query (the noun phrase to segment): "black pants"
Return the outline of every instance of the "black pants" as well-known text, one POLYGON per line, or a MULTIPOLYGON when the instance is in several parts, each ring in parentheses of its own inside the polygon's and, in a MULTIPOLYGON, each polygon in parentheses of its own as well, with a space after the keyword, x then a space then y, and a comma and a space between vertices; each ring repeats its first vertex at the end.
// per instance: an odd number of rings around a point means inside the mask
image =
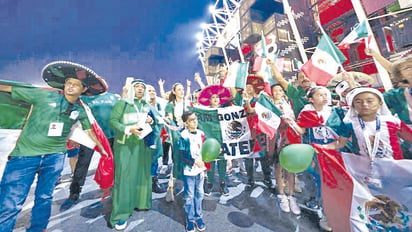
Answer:
MULTIPOLYGON (((85 181, 94 151, 94 150, 91 149, 82 145, 80 145, 79 153, 78 158, 74 172, 71 185, 70 186, 70 194, 80 194, 82 186, 84 185, 85 181)), ((113 143, 114 139, 110 137, 109 142, 111 147, 113 147, 113 143)))
POLYGON ((169 152, 171 145, 170 143, 166 142, 164 142, 163 145, 163 152, 162 161, 163 165, 168 165, 169 159, 169 152))
POLYGON ((245 166, 248 178, 248 182, 250 183, 254 183, 255 182, 254 173, 254 160, 262 162, 261 163, 262 171, 264 176, 264 180, 270 180, 271 178, 271 172, 270 163, 267 156, 262 156, 264 157, 256 158, 245 158, 245 166))

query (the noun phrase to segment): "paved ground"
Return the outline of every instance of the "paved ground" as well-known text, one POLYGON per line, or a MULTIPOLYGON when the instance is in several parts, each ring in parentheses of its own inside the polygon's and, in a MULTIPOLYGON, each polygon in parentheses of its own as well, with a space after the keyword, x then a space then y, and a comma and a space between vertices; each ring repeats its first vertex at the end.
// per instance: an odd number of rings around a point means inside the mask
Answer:
MULTIPOLYGON (((304 209, 299 217, 289 213, 284 213, 280 211, 275 195, 263 185, 262 181, 257 181, 257 186, 250 192, 244 191, 246 177, 237 174, 230 177, 229 185, 230 195, 226 197, 217 193, 205 198, 203 206, 204 218, 208 231, 249 231, 254 232, 277 231, 281 232, 298 231, 320 231, 315 214, 304 209)), ((71 231, 75 232, 92 231, 115 231, 106 224, 111 208, 111 200, 100 201, 101 193, 93 179, 93 175, 99 155, 95 155, 86 183, 83 189, 80 202, 67 210, 61 210, 61 206, 68 196, 70 182, 59 184, 55 190, 52 214, 48 228, 49 232, 71 231)), ((155 232, 184 231, 184 214, 182 192, 176 196, 175 202, 170 203, 165 201, 165 194, 153 194, 153 207, 151 211, 135 212, 129 220, 129 225, 125 231, 151 231, 155 232)), ((33 204, 33 189, 16 223, 15 231, 24 231, 29 222, 31 208, 33 204)), ((68 166, 63 172, 64 179, 70 175, 68 166)), ((257 180, 261 180, 261 173, 257 172, 257 180)), ((167 185, 167 179, 161 179, 162 184, 167 185)), ((303 199, 303 195, 297 197, 303 199)))

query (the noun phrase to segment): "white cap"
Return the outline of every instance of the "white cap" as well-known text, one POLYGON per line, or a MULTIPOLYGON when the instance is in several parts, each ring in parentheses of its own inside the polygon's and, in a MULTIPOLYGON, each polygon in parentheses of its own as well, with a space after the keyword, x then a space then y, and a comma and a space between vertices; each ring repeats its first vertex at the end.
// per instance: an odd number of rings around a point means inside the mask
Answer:
POLYGON ((341 81, 336 85, 335 90, 335 92, 339 95, 340 99, 340 100, 345 102, 346 98, 342 96, 342 93, 350 88, 350 86, 348 82, 346 81, 341 81))

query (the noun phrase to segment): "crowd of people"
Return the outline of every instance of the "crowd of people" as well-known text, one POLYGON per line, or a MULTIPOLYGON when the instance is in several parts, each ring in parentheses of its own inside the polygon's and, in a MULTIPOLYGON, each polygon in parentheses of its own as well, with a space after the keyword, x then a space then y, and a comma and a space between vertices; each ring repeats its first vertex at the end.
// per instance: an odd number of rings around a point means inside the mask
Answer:
MULTIPOLYGON (((275 84, 271 86, 269 92, 264 91, 265 80, 257 75, 251 74, 247 78, 245 88, 224 87, 221 82, 204 84, 199 74, 195 74, 195 81, 200 87, 191 92, 192 82, 188 80, 185 85, 175 82, 169 92, 164 91, 165 80, 158 80, 158 97, 155 87, 147 84, 144 80, 133 78, 124 85, 122 96, 106 93, 106 82, 89 68, 69 62, 59 62, 51 63, 43 69, 43 79, 51 86, 62 91, 0 85, 0 91, 10 92, 13 99, 26 102, 33 106, 15 148, 10 155, 1 181, 0 196, 0 231, 12 231, 18 214, 21 210, 37 173, 37 183, 31 221, 28 231, 39 231, 46 230, 50 214, 54 188, 62 170, 66 151, 78 160, 72 164, 72 180, 69 196, 64 207, 68 208, 79 201, 81 192, 94 150, 69 138, 72 126, 81 126, 95 143, 101 156, 108 156, 110 152, 103 147, 88 119, 84 105, 89 107, 110 143, 114 156, 114 184, 110 192, 113 204, 109 223, 117 230, 125 230, 128 220, 135 210, 143 212, 152 208, 152 192, 164 193, 167 189, 158 183, 158 176, 168 173, 182 183, 186 216, 185 231, 205 231, 206 225, 202 218, 202 199, 213 192, 216 183, 215 178, 216 170, 218 177, 218 192, 223 195, 229 195, 228 178, 234 171, 233 167, 238 167, 239 174, 248 176, 245 191, 251 191, 255 186, 255 163, 260 162, 265 186, 276 194, 282 211, 300 215, 301 211, 296 198, 295 191, 309 191, 312 198, 306 199, 306 206, 318 212, 320 227, 328 232, 332 230, 323 211, 319 165, 316 156, 306 172, 311 178, 303 190, 296 184, 300 181, 295 173, 289 172, 280 165, 279 155, 283 147, 293 143, 320 144, 329 149, 338 149, 374 159, 385 158, 399 159, 412 157, 412 112, 412 99, 409 85, 402 87, 406 83, 412 83, 412 57, 405 57, 393 64, 371 49, 368 54, 375 57, 391 74, 395 88, 382 93, 376 89, 357 82, 355 72, 341 72, 342 78, 333 89, 315 85, 302 73, 298 74, 295 83, 285 80, 272 59, 267 59, 275 84), (268 139, 267 148, 253 150, 249 156, 229 160, 222 150, 216 161, 208 162, 202 161, 202 144, 210 135, 200 129, 202 124, 193 109, 199 108, 211 110, 235 106, 244 108, 249 122, 251 138, 263 133, 254 123, 259 120, 255 108, 261 94, 266 94, 281 113, 281 121, 274 138, 268 139), (276 180, 274 185, 272 175, 276 180)), ((212 134, 214 138, 219 139, 218 134, 212 134)))

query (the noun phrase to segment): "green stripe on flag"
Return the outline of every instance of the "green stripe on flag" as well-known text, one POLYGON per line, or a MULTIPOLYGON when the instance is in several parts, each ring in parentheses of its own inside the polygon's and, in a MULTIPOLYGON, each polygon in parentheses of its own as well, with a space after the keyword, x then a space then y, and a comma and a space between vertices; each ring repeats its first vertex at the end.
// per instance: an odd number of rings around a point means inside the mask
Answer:
POLYGON ((282 114, 281 110, 277 107, 274 104, 266 94, 261 94, 258 99, 257 103, 261 104, 262 105, 269 110, 274 113, 278 116, 280 117, 282 114))
POLYGON ((222 135, 221 131, 220 122, 218 118, 218 110, 216 109, 209 109, 211 110, 202 109, 194 107, 188 107, 188 109, 194 112, 198 118, 199 123, 198 128, 204 132, 206 138, 214 138, 220 142, 221 144, 222 142, 222 135))

